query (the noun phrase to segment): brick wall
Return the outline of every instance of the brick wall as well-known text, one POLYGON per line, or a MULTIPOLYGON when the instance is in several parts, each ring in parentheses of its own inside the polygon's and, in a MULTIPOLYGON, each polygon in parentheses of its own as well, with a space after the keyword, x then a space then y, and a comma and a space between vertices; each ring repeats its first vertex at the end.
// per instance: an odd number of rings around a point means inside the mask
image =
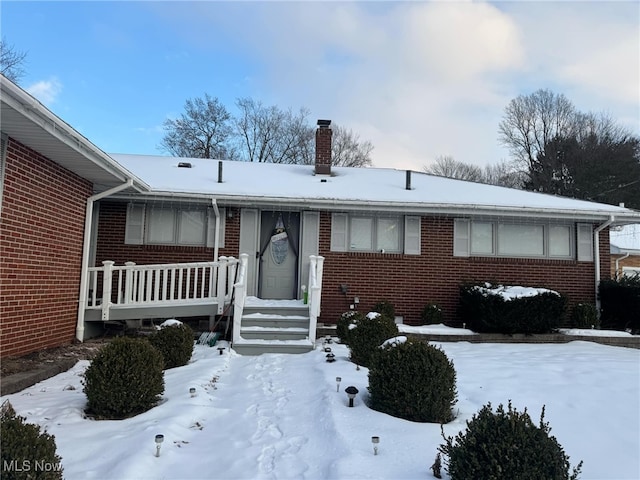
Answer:
POLYGON ((618 264, 618 274, 621 275, 624 267, 629 267, 640 268, 640 255, 631 255, 625 258, 624 259, 624 255, 616 255, 611 255, 611 274, 614 279, 616 275, 615 269, 616 267, 616 259, 619 259, 618 264))
MULTIPOLYGON (((107 201, 101 201, 100 206, 98 226, 98 239, 96 251, 96 266, 101 266, 104 260, 112 260, 118 265, 122 265, 126 262, 133 261, 139 264, 174 263, 205 261, 213 261, 214 248, 181 246, 157 245, 128 245, 124 244, 127 204, 123 202, 107 201)), ((225 247, 219 249, 219 256, 231 256, 238 257, 239 242, 239 212, 233 210, 233 218, 226 218, 225 237, 225 247)))
POLYGON ((93 193, 91 183, 10 138, 8 142, 0 224, 0 357, 19 355, 72 342, 75 337, 86 199, 93 193))
MULTIPOLYGON (((378 301, 386 299, 395 305, 397 315, 403 316, 405 324, 419 324, 421 310, 427 302, 442 306, 445 323, 457 324, 456 311, 461 283, 469 281, 490 281, 498 283, 550 288, 568 296, 571 303, 582 302, 595 303, 594 280, 594 263, 558 260, 510 259, 503 258, 453 257, 453 219, 442 217, 422 217, 422 239, 420 256, 395 254, 330 252, 330 236, 331 214, 323 211, 321 218, 320 255, 325 256, 322 299, 322 322, 334 323, 341 313, 349 309, 355 296, 360 298, 359 310, 368 311, 378 301), (340 284, 347 284, 349 288, 346 296, 340 292, 340 284)), ((600 236, 601 270, 602 278, 609 278, 609 252, 608 235, 604 231, 600 236)))

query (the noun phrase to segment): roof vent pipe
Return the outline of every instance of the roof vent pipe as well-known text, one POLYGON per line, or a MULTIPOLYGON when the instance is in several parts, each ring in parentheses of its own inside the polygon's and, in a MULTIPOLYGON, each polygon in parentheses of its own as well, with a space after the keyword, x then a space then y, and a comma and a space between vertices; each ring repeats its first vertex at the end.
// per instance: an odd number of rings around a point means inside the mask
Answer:
POLYGON ((411 170, 407 170, 406 173, 406 184, 405 188, 406 190, 410 190, 412 189, 411 182, 411 170))
POLYGON ((220 160, 218 164, 218 183, 223 183, 223 179, 222 181, 223 175, 223 162, 220 160))

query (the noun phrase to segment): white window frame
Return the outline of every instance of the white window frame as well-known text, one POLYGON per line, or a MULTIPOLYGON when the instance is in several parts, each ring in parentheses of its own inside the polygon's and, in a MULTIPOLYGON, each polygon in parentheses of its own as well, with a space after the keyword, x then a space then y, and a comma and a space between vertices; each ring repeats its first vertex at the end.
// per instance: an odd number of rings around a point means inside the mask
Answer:
MULTIPOLYGON (((160 245, 189 246, 213 248, 215 236, 215 215, 212 208, 194 206, 180 207, 161 207, 149 204, 128 203, 127 210, 125 232, 125 244, 136 245, 160 245), (173 217, 171 221, 171 240, 159 241, 152 238, 151 225, 154 209, 160 211, 171 212, 173 217), (182 229, 183 213, 202 212, 203 229, 201 239, 197 242, 185 240, 181 233, 182 229)), ((219 225, 220 231, 218 248, 224 248, 226 220, 226 212, 225 208, 219 208, 220 218, 219 225)))
POLYGON ((576 232, 581 224, 576 225, 567 223, 537 222, 513 222, 485 219, 475 221, 470 219, 454 219, 454 230, 453 255, 460 257, 471 257, 522 258, 571 260, 577 258, 578 244, 576 237, 576 232), (501 253, 500 226, 508 226, 515 225, 534 226, 542 229, 542 254, 532 253, 501 253), (551 228, 568 228, 568 243, 569 251, 568 255, 561 255, 551 254, 551 228), (491 224, 492 243, 491 254, 486 250, 474 249, 473 240, 474 225, 480 225, 485 226, 491 224))
POLYGON ((417 216, 389 215, 333 213, 332 217, 330 250, 336 252, 383 253, 413 255, 420 255, 421 233, 421 217, 417 216), (398 239, 396 248, 380 248, 378 236, 378 231, 381 221, 394 220, 397 226, 398 239), (353 229, 359 220, 365 220, 370 222, 371 248, 358 248, 352 245, 353 229))
POLYGON ((622 267, 621 276, 623 277, 627 277, 631 278, 636 277, 636 276, 640 278, 640 267, 624 266, 622 267))

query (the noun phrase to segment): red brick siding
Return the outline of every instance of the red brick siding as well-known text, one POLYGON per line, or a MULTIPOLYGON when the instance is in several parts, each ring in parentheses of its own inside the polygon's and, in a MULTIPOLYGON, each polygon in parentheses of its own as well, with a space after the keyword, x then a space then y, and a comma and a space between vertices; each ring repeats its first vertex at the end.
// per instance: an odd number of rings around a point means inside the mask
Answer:
POLYGON ((1 357, 19 355, 72 342, 75 337, 83 239, 86 200, 92 193, 92 184, 9 137, 8 142, 0 224, 0 345, 1 357))
POLYGON ((623 259, 624 255, 617 254, 611 256, 611 275, 615 278, 616 274, 615 270, 616 268, 616 259, 620 259, 618 262, 618 274, 622 276, 623 267, 631 267, 640 268, 640 255, 631 255, 623 259))
MULTIPOLYGON (((214 248, 161 245, 128 245, 124 244, 127 204, 122 202, 108 201, 101 201, 100 206, 98 228, 98 239, 96 251, 96 265, 101 266, 104 260, 112 260, 118 265, 122 265, 126 262, 131 261, 141 264, 172 263, 204 261, 213 261, 214 248)), ((219 256, 238 256, 239 242, 239 213, 235 211, 232 219, 226 218, 225 237, 225 247, 219 249, 219 256)))
MULTIPOLYGON (((466 257, 453 257, 453 219, 441 217, 422 217, 421 256, 370 253, 330 252, 331 213, 323 212, 321 218, 320 255, 325 257, 324 267, 321 322, 334 323, 341 313, 347 310, 356 295, 360 300, 360 310, 367 311, 378 301, 386 299, 395 305, 397 315, 402 315, 406 324, 419 324, 421 310, 427 302, 434 302, 442 306, 445 323, 457 324, 456 310, 458 302, 460 284, 467 281, 484 281, 550 288, 568 296, 571 303, 582 302, 595 302, 594 281, 594 263, 573 261, 466 257), (340 291, 340 284, 347 284, 349 288, 346 298, 340 291)), ((601 268, 602 278, 609 278, 608 235, 603 232, 600 236, 601 268)))

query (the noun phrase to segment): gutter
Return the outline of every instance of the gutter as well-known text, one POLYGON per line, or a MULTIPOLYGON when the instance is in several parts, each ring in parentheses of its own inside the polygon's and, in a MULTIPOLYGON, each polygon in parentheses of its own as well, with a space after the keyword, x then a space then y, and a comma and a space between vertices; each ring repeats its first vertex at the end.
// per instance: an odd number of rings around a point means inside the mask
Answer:
POLYGON ((87 296, 87 289, 91 234, 93 218, 94 203, 99 200, 128 188, 133 187, 134 178, 129 178, 125 183, 117 186, 88 198, 86 205, 84 233, 82 259, 80 285, 76 331, 76 339, 83 343, 85 326, 84 327, 85 307, 87 296))
POLYGON ((601 307, 601 302, 599 298, 598 292, 599 288, 599 284, 601 280, 600 269, 600 256, 599 233, 603 230, 611 225, 615 221, 615 217, 611 215, 608 220, 599 226, 594 229, 594 246, 595 286, 595 296, 596 300, 595 305, 599 314, 601 307))

